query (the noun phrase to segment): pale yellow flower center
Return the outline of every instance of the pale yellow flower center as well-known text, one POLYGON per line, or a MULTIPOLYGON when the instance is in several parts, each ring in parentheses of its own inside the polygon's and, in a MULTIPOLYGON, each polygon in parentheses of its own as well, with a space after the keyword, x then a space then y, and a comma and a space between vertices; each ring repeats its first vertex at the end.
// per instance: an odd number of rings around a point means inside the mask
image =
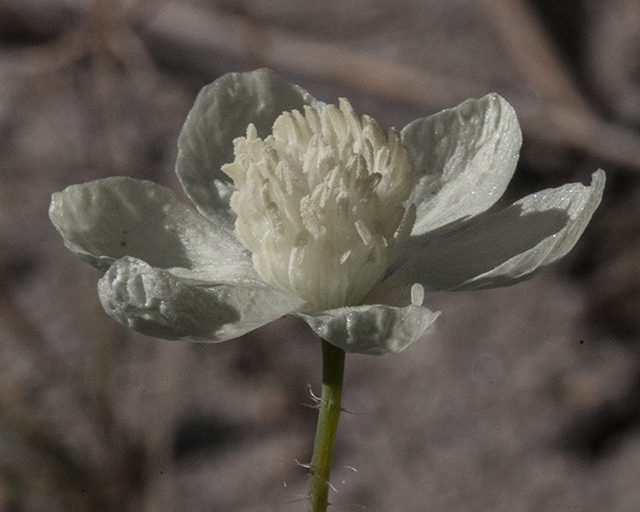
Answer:
POLYGON ((231 207, 237 215, 236 230, 239 239, 252 253, 255 268, 265 281, 293 293, 303 299, 313 308, 323 310, 358 304, 372 287, 381 280, 386 270, 396 257, 399 246, 407 240, 415 220, 415 206, 405 204, 415 182, 412 162, 396 131, 391 129, 387 137, 374 120, 367 116, 358 119, 347 100, 341 99, 339 109, 331 104, 320 111, 307 106, 304 115, 297 111, 283 113, 275 122, 272 135, 263 140, 259 138, 253 124, 249 125, 246 137, 234 139, 235 161, 221 169, 234 180, 235 190, 231 199, 231 207))

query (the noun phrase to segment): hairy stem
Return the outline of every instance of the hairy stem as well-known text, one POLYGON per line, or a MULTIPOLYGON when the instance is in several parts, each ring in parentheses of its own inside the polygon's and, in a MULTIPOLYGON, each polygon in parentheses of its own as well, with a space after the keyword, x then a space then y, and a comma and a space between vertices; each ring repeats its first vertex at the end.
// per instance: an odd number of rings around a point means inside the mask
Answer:
POLYGON ((322 339, 323 369, 323 380, 320 407, 313 454, 310 467, 310 491, 309 495, 310 503, 309 512, 325 512, 328 504, 329 481, 335 440, 341 407, 341 400, 345 358, 345 351, 332 345, 326 341, 322 339))

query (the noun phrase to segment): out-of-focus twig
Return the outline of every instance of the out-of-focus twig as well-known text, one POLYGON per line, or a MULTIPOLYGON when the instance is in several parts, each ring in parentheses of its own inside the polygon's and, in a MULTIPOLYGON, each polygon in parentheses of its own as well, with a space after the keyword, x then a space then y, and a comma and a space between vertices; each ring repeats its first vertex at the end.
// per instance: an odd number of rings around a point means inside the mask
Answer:
MULTIPOLYGON (((640 170, 640 136, 632 131, 606 122, 595 115, 574 84, 549 40, 533 15, 518 0, 485 0, 488 11, 526 85, 537 94, 538 100, 532 103, 529 98, 508 98, 514 103, 526 135, 546 142, 564 145, 612 162, 640 170)), ((486 84, 472 82, 411 66, 392 63, 330 43, 313 41, 267 28, 269 45, 266 51, 266 64, 275 68, 336 81, 380 97, 413 103, 434 110, 454 105, 469 97, 482 95, 489 91, 486 84)), ((165 2, 146 26, 147 38, 164 40, 186 62, 202 69, 201 56, 222 53, 242 58, 242 44, 239 38, 244 22, 242 17, 190 8, 171 2, 165 2)))
POLYGON ((151 398, 145 415, 148 419, 146 440, 146 475, 147 485, 145 501, 145 512, 170 512, 176 508, 173 498, 175 494, 173 487, 174 483, 174 442, 176 434, 176 411, 181 390, 182 365, 186 348, 186 344, 160 342, 156 347, 157 352, 155 357, 153 371, 150 375, 151 398))
POLYGON ((585 65, 589 74, 593 81, 591 85, 603 101, 615 114, 617 118, 636 126, 640 125, 640 81, 638 75, 640 64, 640 47, 638 43, 640 36, 640 3, 636 0, 613 0, 606 2, 595 2, 590 11, 587 22, 587 30, 585 49, 585 65))
MULTIPOLYGON (((130 463, 135 449, 117 429, 110 410, 111 402, 109 397, 112 364, 110 358, 104 357, 114 343, 108 336, 108 330, 102 329, 102 336, 97 336, 87 349, 94 364, 88 366, 90 387, 70 388, 78 404, 91 402, 95 405, 87 410, 79 407, 74 416, 75 420, 91 426, 98 435, 95 439, 100 451, 105 454, 105 462, 96 464, 89 458, 82 460, 65 445, 64 436, 33 402, 30 389, 9 367, 0 370, 0 431, 4 439, 9 439, 12 446, 22 456, 12 461, 0 460, 0 477, 23 482, 19 487, 28 492, 44 485, 48 491, 75 510, 90 510, 94 512, 122 509, 121 505, 136 491, 126 477, 138 467, 130 463)), ((10 285, 0 277, 0 325, 20 341, 20 349, 33 363, 39 378, 51 384, 68 376, 70 370, 50 348, 45 337, 14 300, 10 285)))
MULTIPOLYGON (((32 74, 48 74, 53 73, 85 57, 91 57, 96 73, 96 83, 102 96, 108 95, 113 77, 117 75, 120 68, 134 68, 138 71, 153 71, 154 67, 143 46, 127 22, 129 12, 124 6, 122 0, 92 0, 89 11, 80 11, 76 5, 80 20, 74 28, 51 42, 25 52, 25 71, 32 74)), ((76 3, 71 0, 57 3, 46 0, 46 4, 70 7, 76 3)), ((32 1, 27 0, 23 18, 29 14, 28 6, 32 5, 32 1)))
MULTIPOLYGON (((314 41, 265 26, 263 36, 267 46, 262 55, 266 65, 292 73, 303 74, 324 80, 330 79, 359 89, 371 94, 402 101, 425 104, 433 108, 450 106, 460 99, 481 94, 486 90, 482 85, 405 65, 395 64, 361 52, 356 52, 338 44, 314 41)), ((164 48, 171 47, 173 59, 205 72, 216 72, 216 63, 211 55, 227 55, 243 60, 246 45, 244 39, 248 24, 254 23, 253 18, 189 6, 173 2, 163 2, 143 28, 147 41, 158 43, 164 48)))
POLYGON ((503 49, 510 58, 512 68, 520 75, 529 88, 533 90, 538 97, 550 103, 581 111, 589 110, 588 103, 577 88, 555 46, 533 10, 528 3, 522 0, 481 0, 485 13, 502 42, 503 49))
POLYGON ((528 3, 523 0, 482 0, 485 12, 502 41, 504 50, 511 58, 512 67, 519 73, 525 83, 535 94, 539 100, 536 104, 521 107, 518 112, 526 135, 552 143, 569 146, 603 159, 640 170, 640 137, 636 133, 603 120, 596 115, 579 89, 549 36, 528 3))
POLYGON ((11 272, 7 265, 0 264, 0 325, 10 335, 20 341, 20 348, 22 352, 36 362, 38 375, 41 379, 51 381, 57 376, 67 374, 70 370, 69 366, 54 353, 48 345, 45 337, 36 322, 31 319, 15 298, 12 283, 9 277, 11 272))
MULTIPOLYGON (((537 99, 514 97, 508 98, 516 107, 526 136, 547 142, 563 145, 635 170, 640 170, 640 136, 625 128, 606 122, 593 113, 567 73, 540 25, 520 0, 485 0, 486 11, 507 51, 511 52, 513 65, 522 77, 523 85, 534 91, 537 99)), ((492 90, 491 84, 475 82, 410 65, 393 63, 334 43, 314 41, 261 24, 261 36, 264 46, 259 57, 267 66, 296 75, 306 75, 323 80, 332 80, 382 98, 415 104, 432 111, 452 106, 469 97, 478 97, 492 90)), ((218 56, 253 63, 252 55, 247 55, 246 35, 255 23, 255 17, 226 13, 174 1, 157 0, 147 19, 138 21, 140 37, 155 54, 156 58, 214 76, 220 73, 218 56)), ((46 4, 70 7, 74 0, 46 0, 46 4)))

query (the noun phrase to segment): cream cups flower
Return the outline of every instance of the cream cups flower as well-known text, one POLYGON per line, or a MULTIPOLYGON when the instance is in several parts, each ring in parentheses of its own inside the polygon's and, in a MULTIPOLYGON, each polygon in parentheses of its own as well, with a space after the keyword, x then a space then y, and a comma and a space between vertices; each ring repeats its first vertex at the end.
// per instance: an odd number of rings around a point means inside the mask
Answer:
POLYGON ((525 279, 566 254, 574 246, 601 200, 605 179, 604 171, 594 172, 590 186, 574 183, 529 195, 499 213, 476 219, 501 197, 515 170, 522 135, 513 108, 497 94, 466 101, 457 107, 414 121, 400 131, 383 132, 370 116, 358 117, 345 99, 338 106, 326 105, 270 70, 263 70, 225 75, 201 91, 180 135, 176 173, 197 210, 181 202, 172 191, 150 182, 118 176, 73 186, 53 195, 49 215, 70 250, 105 273, 97 286, 105 312, 121 323, 153 337, 219 342, 240 336, 289 313, 300 315, 317 335, 348 352, 379 354, 400 351, 422 336, 439 314, 422 307, 425 291, 476 289, 511 285, 525 279))

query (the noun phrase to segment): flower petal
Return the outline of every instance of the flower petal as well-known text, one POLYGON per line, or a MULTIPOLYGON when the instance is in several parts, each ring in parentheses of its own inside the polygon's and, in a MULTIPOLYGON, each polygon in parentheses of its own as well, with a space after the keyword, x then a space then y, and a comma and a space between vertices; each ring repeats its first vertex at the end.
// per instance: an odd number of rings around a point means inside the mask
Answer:
POLYGON ((223 165, 234 161, 233 139, 246 135, 247 126, 252 123, 256 126, 259 137, 264 138, 271 133, 273 124, 282 112, 303 109, 304 105, 319 105, 309 93, 300 87, 289 83, 276 73, 266 68, 250 72, 226 74, 201 90, 186 120, 179 138, 176 171, 184 189, 201 213, 232 230, 235 217, 229 206, 229 199, 233 189, 231 179, 219 170, 223 165))
POLYGON ((99 297, 106 312, 117 321, 144 334, 165 339, 192 339, 196 341, 217 342, 235 338, 253 330, 301 307, 304 303, 295 296, 265 284, 249 284, 243 281, 235 285, 219 285, 209 288, 189 285, 166 270, 154 268, 141 260, 125 257, 115 262, 98 283, 99 297))
POLYGON ((441 312, 433 312, 421 306, 423 294, 418 302, 402 308, 376 304, 342 308, 315 313, 298 313, 317 335, 332 344, 348 352, 375 355, 400 352, 423 335, 426 329, 434 323, 441 312))
POLYGON ((419 179, 409 200, 417 205, 417 218, 412 232, 414 236, 422 234, 484 212, 502 196, 514 172, 522 140, 522 136, 515 112, 509 103, 497 94, 491 94, 479 99, 469 99, 458 106, 412 122, 401 131, 402 142, 410 151, 419 179))
POLYGON ((106 271, 113 262, 125 256, 132 256, 143 260, 155 267, 165 268, 180 267, 212 280, 219 278, 236 278, 259 279, 253 268, 250 255, 233 234, 221 229, 177 198, 171 190, 153 183, 124 177, 114 177, 68 187, 64 191, 53 194, 49 214, 53 223, 63 237, 66 247, 100 270, 106 271))
POLYGON ((421 283, 427 291, 479 289, 511 285, 531 277, 536 271, 554 262, 568 253, 580 237, 600 202, 605 184, 605 172, 599 169, 592 177, 592 182, 589 187, 578 183, 568 184, 555 189, 549 189, 527 196, 510 207, 478 224, 430 246, 418 256, 400 268, 386 280, 374 288, 364 300, 393 304, 402 299, 414 283, 421 283))

